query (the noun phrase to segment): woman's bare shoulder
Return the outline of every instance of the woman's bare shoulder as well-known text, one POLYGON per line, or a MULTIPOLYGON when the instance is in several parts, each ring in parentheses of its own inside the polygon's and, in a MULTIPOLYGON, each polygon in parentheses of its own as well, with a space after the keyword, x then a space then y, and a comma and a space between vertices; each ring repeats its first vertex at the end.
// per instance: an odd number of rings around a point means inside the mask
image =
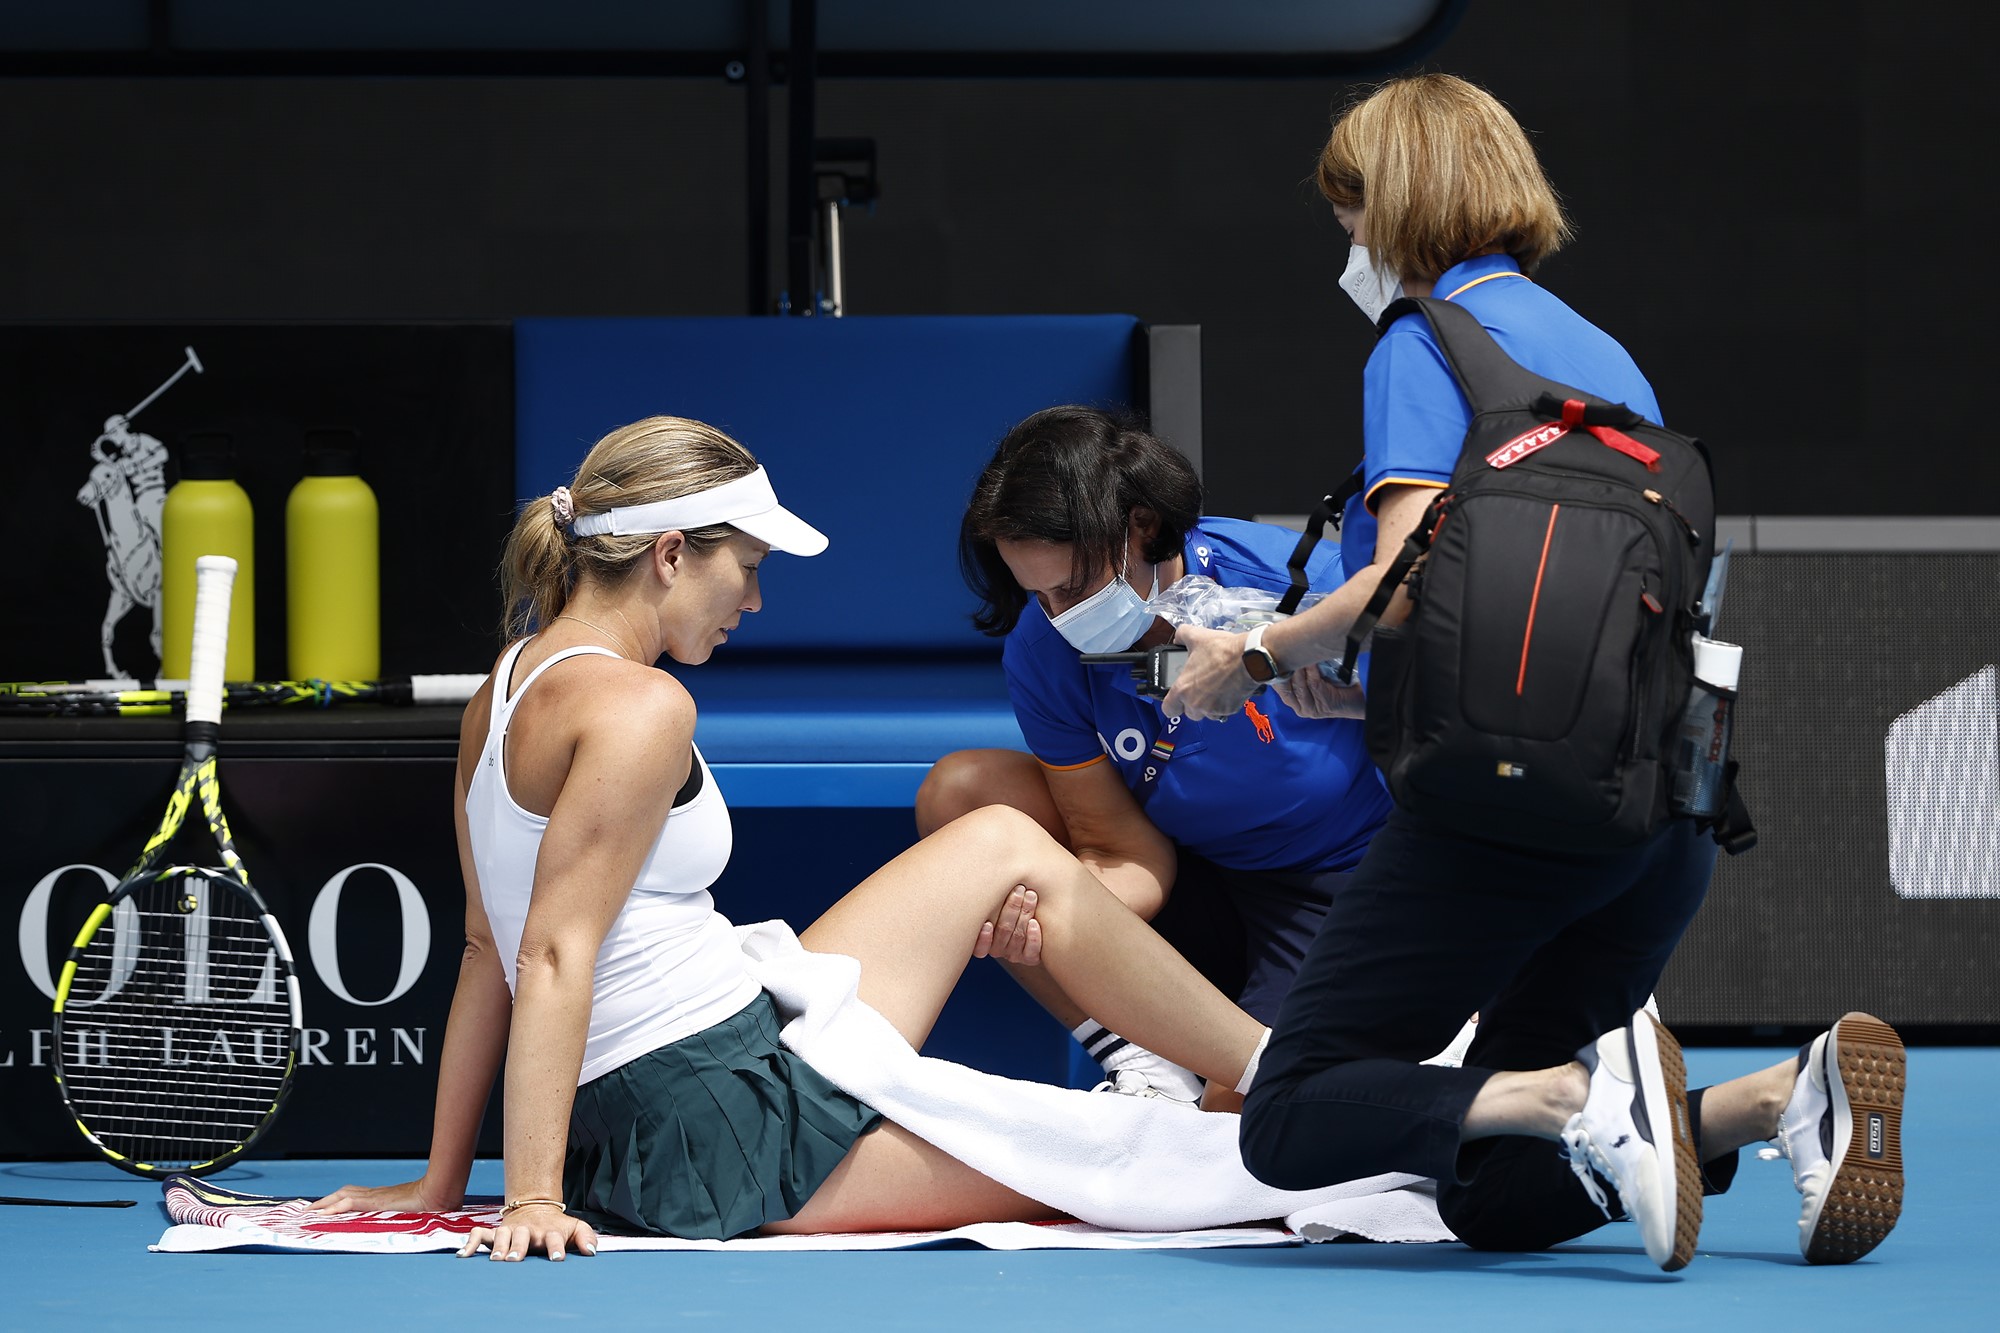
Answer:
POLYGON ((669 793, 681 784, 691 760, 697 706, 685 686, 666 671, 629 660, 598 657, 586 670, 570 673, 559 692, 554 690, 542 703, 563 718, 559 728, 572 743, 570 773, 615 774, 650 773, 674 778, 664 789, 669 793))
POLYGON ((571 675, 565 692, 583 701, 591 720, 634 725, 644 723, 677 725, 692 730, 697 708, 691 693, 674 675, 658 667, 621 658, 571 659, 577 661, 591 661, 594 669, 587 678, 581 673, 571 675))

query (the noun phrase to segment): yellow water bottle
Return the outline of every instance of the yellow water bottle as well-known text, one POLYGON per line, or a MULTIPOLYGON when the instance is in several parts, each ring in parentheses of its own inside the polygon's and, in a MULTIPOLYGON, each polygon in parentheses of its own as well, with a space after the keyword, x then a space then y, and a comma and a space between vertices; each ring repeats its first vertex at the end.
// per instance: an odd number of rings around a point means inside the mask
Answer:
POLYGON ((317 429, 306 434, 305 475, 291 491, 286 508, 288 672, 292 679, 371 680, 380 676, 379 516, 375 494, 358 473, 358 451, 354 431, 317 429))
POLYGON ((230 609, 224 676, 229 681, 254 680, 254 522, 250 498, 235 479, 232 439, 228 434, 207 432, 187 435, 182 443, 178 480, 165 497, 162 513, 162 677, 184 681, 189 675, 196 590, 196 560, 207 554, 235 558, 238 567, 230 609))

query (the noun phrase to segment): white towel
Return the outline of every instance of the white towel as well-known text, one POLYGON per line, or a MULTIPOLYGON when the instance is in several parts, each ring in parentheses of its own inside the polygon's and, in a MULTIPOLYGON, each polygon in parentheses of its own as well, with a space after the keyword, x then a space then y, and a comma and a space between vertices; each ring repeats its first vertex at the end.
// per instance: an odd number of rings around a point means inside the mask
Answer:
POLYGON ((1384 1241, 1442 1241, 1454 1239, 1437 1215, 1433 1181, 1408 1174, 1386 1174, 1312 1191, 1280 1191, 1256 1181, 1241 1164, 1235 1115, 1203 1113, 1165 1100, 1083 1092, 997 1076, 918 1054, 884 1017, 858 999, 859 963, 843 955, 807 953, 785 922, 769 921, 736 929, 753 978, 773 996, 785 1021, 781 1041, 844 1091, 986 1176, 1082 1221, 1117 1230, 1184 1231, 1277 1218, 1311 1240, 1353 1234, 1384 1241))

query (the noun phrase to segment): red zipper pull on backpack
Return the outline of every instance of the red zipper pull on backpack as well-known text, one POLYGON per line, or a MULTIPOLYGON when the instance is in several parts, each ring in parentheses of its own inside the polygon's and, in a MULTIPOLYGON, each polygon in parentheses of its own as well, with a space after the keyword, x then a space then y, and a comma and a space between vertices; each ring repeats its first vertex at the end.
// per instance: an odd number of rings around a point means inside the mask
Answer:
POLYGON ((1659 472, 1659 452, 1628 435, 1608 426, 1586 425, 1585 429, 1602 443, 1640 462, 1651 472, 1659 472))
POLYGON ((1561 422, 1566 429, 1583 428, 1605 445, 1631 457, 1653 472, 1659 471, 1659 452, 1610 426, 1588 424, 1584 418, 1589 406, 1579 399, 1565 399, 1562 405, 1561 422))

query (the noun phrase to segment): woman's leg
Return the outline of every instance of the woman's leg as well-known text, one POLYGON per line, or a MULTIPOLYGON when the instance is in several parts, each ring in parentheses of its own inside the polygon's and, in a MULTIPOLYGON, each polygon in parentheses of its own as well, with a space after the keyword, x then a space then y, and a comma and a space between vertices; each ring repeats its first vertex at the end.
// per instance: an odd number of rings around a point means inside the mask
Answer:
POLYGON ((1797 1056, 1789 1053, 1784 1060, 1754 1073, 1708 1087, 1704 1091, 1698 1141, 1705 1162, 1713 1161, 1747 1147, 1774 1139, 1779 1133, 1779 1118, 1792 1097, 1799 1068, 1797 1056))
POLYGON ((927 837, 952 821, 983 806, 998 804, 1018 809, 1034 818, 1055 840, 1068 847, 1069 835, 1065 821, 1051 794, 1041 766, 1033 756, 1017 750, 977 749, 951 752, 933 764, 916 794, 915 815, 919 838, 927 837))
POLYGON ((1043 1221, 1061 1218, 1064 1214, 991 1180, 900 1126, 886 1122, 862 1137, 801 1210, 788 1220, 763 1226, 764 1233, 862 1232, 892 1230, 942 1230, 980 1221, 1043 1221))
MULTIPOLYGON (((918 792, 915 811, 919 834, 926 837, 955 819, 987 805, 1005 805, 1031 816, 1063 847, 1073 847, 1067 823, 1050 790, 1045 770, 1033 756, 1014 750, 982 749, 953 752, 935 763, 918 792)), ((1241 1097, 1217 1083, 1206 1088, 1191 1073, 1096 1020, 1066 994, 1046 968, 1001 960, 1001 965, 1034 1000, 1095 1055, 1103 1052, 1102 1068, 1114 1087, 1132 1091, 1132 1080, 1151 1093, 1186 1102, 1199 1096, 1205 1109, 1235 1111, 1241 1097)), ((1183 852, 1174 879, 1174 893, 1162 913, 1156 885, 1154 894, 1138 902, 1120 889, 1140 887, 1138 880, 1101 880, 1219 988, 1232 996, 1242 987, 1229 979, 1242 971, 1241 956, 1241 924, 1218 885, 1208 885, 1208 894, 1187 892, 1188 856, 1183 852)), ((1253 1014, 1266 1023, 1273 1014, 1253 1014)))
MULTIPOLYGON (((1468 1112, 1462 1139, 1471 1146, 1458 1158, 1459 1178, 1440 1185, 1440 1208, 1449 1226, 1468 1243, 1487 1250, 1540 1250, 1603 1226, 1604 1214, 1577 1184, 1566 1163, 1543 1142, 1561 1131, 1559 1120, 1582 1108, 1589 1083, 1573 1055, 1606 1031, 1626 1026, 1645 1001, 1705 893, 1716 849, 1712 841, 1683 822, 1672 826, 1641 851, 1616 860, 1622 867, 1613 898, 1568 924, 1524 965, 1486 1011, 1466 1063, 1493 1069, 1544 1071, 1544 1083, 1523 1090, 1545 1094, 1541 1115, 1510 1124, 1499 1112, 1504 1106, 1475 1104, 1468 1112)), ((1705 1109, 1703 1137, 1735 1134, 1738 1117, 1730 1094, 1716 1104, 1717 1125, 1710 1127, 1705 1109)), ((1514 1079, 1497 1074, 1480 1095, 1497 1097, 1514 1079)))
POLYGON ((1213 1081, 1232 1087, 1239 1081, 1265 1029, 1208 983, 1193 967, 1111 894, 1029 815, 994 805, 958 819, 897 858, 848 894, 801 935, 807 949, 852 956, 861 961, 860 995, 915 1045, 921 1045, 967 962, 981 925, 994 919, 1017 884, 1034 893, 1043 964, 1060 988, 1101 1024, 1213 1081))
MULTIPOLYGON (((927 838, 950 822, 987 805, 1005 805, 1029 815, 1062 846, 1069 847, 1068 828, 1050 793, 1039 763, 1030 755, 1016 750, 983 749, 952 752, 935 763, 920 787, 914 807, 919 838, 927 838)), ((1005 962, 1000 963, 1031 997, 1067 1029, 1075 1028, 1088 1017, 1043 968, 1005 962)))
POLYGON ((1495 891, 1492 873, 1454 839, 1438 837, 1397 809, 1377 834, 1350 881, 1336 888, 1327 917, 1288 992, 1243 1114, 1241 1145, 1249 1171, 1267 1184, 1288 1188, 1314 1188, 1391 1169, 1444 1178, 1453 1175, 1462 1121, 1489 1071, 1418 1065, 1447 1044, 1468 1014, 1485 1007, 1539 942, 1506 939, 1545 912, 1516 892, 1495 891))
POLYGON ((1515 1179, 1500 1189, 1459 1186, 1458 1178, 1475 1179, 1492 1158, 1517 1148, 1533 1163, 1540 1190, 1589 1205, 1561 1158, 1539 1140, 1557 1132, 1582 1087, 1576 1053, 1602 1033, 1624 1026, 1642 1004, 1705 889, 1707 864, 1679 828, 1636 853, 1572 858, 1544 856, 1455 835, 1397 810, 1376 837, 1353 879, 1340 889, 1283 1008, 1244 1114, 1243 1147, 1251 1171, 1273 1185, 1307 1189, 1391 1169, 1439 1177, 1447 1224, 1470 1239, 1451 1207, 1464 1198, 1490 1194, 1508 1226, 1517 1222, 1527 1200, 1515 1179), (1475 1010, 1483 1016, 1462 1070, 1421 1066, 1475 1010), (1494 1070, 1536 1077, 1496 1078, 1494 1070))

